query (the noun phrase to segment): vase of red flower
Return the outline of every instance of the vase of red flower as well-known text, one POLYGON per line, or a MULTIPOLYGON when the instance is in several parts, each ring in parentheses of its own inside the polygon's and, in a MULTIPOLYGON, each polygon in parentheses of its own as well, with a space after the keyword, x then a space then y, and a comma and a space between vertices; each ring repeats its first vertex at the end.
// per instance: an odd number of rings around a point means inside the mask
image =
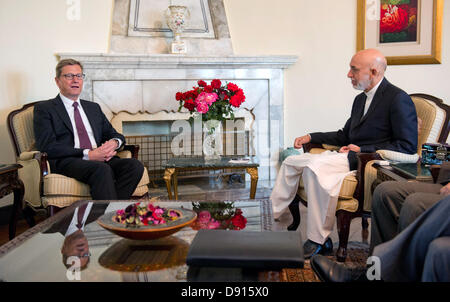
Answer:
POLYGON ((241 209, 235 207, 233 202, 211 202, 201 203, 195 202, 193 205, 193 209, 197 214, 197 218, 191 226, 194 230, 205 229, 220 229, 241 230, 245 228, 247 223, 247 219, 245 218, 241 209))
POLYGON ((215 159, 223 155, 222 122, 229 119, 234 121, 234 109, 239 108, 245 100, 245 96, 243 90, 233 83, 222 84, 221 80, 215 79, 208 85, 205 81, 201 80, 197 82, 198 86, 194 86, 193 89, 185 92, 177 92, 175 97, 179 104, 178 113, 185 107, 191 114, 191 119, 200 114, 203 122, 204 131, 205 135, 203 143, 203 151, 206 159, 215 159))

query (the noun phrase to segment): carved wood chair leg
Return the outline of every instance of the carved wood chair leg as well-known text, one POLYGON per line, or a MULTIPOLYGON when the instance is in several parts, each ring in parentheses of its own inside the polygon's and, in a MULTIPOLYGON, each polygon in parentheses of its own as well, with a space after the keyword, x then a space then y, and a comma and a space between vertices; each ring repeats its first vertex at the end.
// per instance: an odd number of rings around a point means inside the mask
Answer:
POLYGON ((288 207, 291 214, 293 218, 293 223, 286 228, 290 231, 296 231, 300 223, 300 211, 299 209, 300 197, 296 194, 293 200, 289 205, 288 207))
POLYGON ((49 214, 49 216, 52 216, 59 212, 59 211, 63 209, 55 206, 50 205, 48 208, 49 214))
POLYGON ((369 224, 368 219, 369 217, 370 219, 370 214, 363 214, 362 217, 362 228, 364 229, 368 229, 369 224))
POLYGON ((362 222, 361 220, 362 226, 361 235, 363 244, 364 243, 368 243, 369 231, 368 229, 369 225, 368 218, 370 218, 370 214, 363 214, 362 217, 362 222))
POLYGON ((346 256, 347 258, 347 248, 348 240, 349 236, 350 224, 352 217, 352 213, 346 211, 340 210, 336 212, 338 229, 339 241, 339 246, 337 251, 336 254, 337 261, 341 262, 345 262, 346 256))
POLYGON ((35 215, 35 211, 29 206, 25 206, 25 207, 23 210, 23 215, 27 223, 30 228, 35 226, 36 225, 34 217, 35 215))

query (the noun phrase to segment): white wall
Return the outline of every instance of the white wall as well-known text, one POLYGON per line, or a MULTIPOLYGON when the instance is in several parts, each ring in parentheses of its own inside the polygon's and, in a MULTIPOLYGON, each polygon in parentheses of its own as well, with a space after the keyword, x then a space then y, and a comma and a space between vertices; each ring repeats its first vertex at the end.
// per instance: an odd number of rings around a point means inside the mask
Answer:
MULTIPOLYGON (((224 0, 235 54, 293 54, 299 56, 299 62, 285 72, 285 147, 292 146, 295 137, 314 131, 333 131, 342 127, 349 116, 353 99, 358 92, 354 90, 346 77, 349 62, 356 49, 356 0, 320 0, 316 1, 304 0, 283 0, 279 1, 265 0, 224 0)), ((431 94, 443 99, 445 103, 450 104, 450 90, 447 83, 450 76, 450 42, 448 38, 450 33, 450 3, 445 0, 443 22, 442 65, 423 65, 389 66, 386 75, 389 80, 409 93, 421 92, 431 94)))
MULTIPOLYGON (((356 48, 356 0, 278 0, 224 0, 234 50, 237 55, 270 55, 293 54, 299 56, 299 61, 285 72, 285 147, 292 144, 294 138, 307 132, 336 130, 342 127, 349 115, 353 98, 358 92, 354 90, 346 76, 350 59, 356 48)), ((6 117, 9 112, 29 102, 53 97, 58 93, 54 80, 54 68, 57 62, 56 52, 75 52, 100 53, 108 51, 113 5, 114 0, 80 0, 81 6, 80 21, 70 21, 66 16, 69 6, 65 0, 0 0, 0 9, 0 163, 11 163, 15 160, 11 143, 6 127, 6 117)), ((389 66, 386 75, 389 80, 409 93, 422 92, 434 95, 449 103, 450 93, 448 82, 450 75, 450 47, 448 37, 450 33, 450 6, 447 0, 444 8, 442 65, 429 65, 389 66)))
POLYGON ((10 111, 20 108, 23 104, 56 96, 58 90, 54 82, 55 68, 57 61, 55 54, 59 52, 92 52, 99 53, 108 51, 113 4, 114 0, 81 0, 80 20, 70 21, 67 17, 67 11, 73 8, 64 0, 0 0, 0 127, 0 163, 12 163, 16 161, 6 125, 6 118, 10 111))

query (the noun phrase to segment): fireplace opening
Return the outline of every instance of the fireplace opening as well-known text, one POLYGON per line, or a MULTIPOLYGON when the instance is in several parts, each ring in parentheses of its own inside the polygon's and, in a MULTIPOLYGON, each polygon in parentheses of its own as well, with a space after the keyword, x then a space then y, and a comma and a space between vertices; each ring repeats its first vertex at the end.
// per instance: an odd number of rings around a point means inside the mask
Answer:
MULTIPOLYGON (((164 121, 122 121, 122 132, 126 138, 127 144, 132 144, 140 146, 138 159, 142 162, 147 169, 151 180, 155 183, 163 184, 164 166, 170 158, 177 157, 203 157, 202 150, 205 128, 202 133, 192 131, 184 132, 172 132, 171 128, 174 121, 166 120, 164 121), (172 143, 176 137, 177 144, 172 143), (173 149, 179 148, 178 151, 173 149), (180 148, 182 151, 180 155, 180 148)), ((245 129, 244 118, 236 118, 234 124, 239 127, 227 128, 224 122, 222 134, 223 148, 222 153, 224 156, 237 157, 248 157, 254 155, 252 144, 252 135, 251 130, 245 129)), ((230 176, 229 179, 236 179, 238 174, 245 182, 245 170, 231 170, 224 169, 220 170, 180 171, 178 179, 198 177, 207 177, 230 176)))

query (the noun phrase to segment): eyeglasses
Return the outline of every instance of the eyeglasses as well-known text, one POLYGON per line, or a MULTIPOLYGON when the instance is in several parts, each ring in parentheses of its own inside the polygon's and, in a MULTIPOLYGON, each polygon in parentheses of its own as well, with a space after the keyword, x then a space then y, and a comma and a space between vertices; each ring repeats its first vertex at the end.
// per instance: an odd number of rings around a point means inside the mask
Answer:
POLYGON ((61 75, 63 76, 68 80, 73 80, 74 76, 75 77, 79 80, 83 79, 85 78, 85 74, 74 74, 70 73, 69 74, 65 74, 61 75))
POLYGON ((67 256, 69 257, 73 257, 84 258, 88 258, 92 255, 91 254, 89 251, 88 253, 86 253, 82 255, 77 255, 67 256))

